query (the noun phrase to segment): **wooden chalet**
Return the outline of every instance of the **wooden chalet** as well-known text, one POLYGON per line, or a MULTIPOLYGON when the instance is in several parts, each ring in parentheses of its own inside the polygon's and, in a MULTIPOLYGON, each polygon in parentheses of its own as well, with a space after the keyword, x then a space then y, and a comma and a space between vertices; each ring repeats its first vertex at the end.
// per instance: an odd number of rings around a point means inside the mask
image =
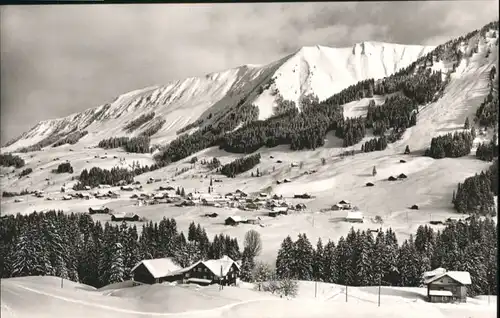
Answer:
POLYGON ((111 210, 109 208, 105 207, 97 207, 93 208, 91 207, 88 210, 90 215, 91 214, 108 214, 111 210))
POLYGON ((288 207, 275 207, 267 214, 271 217, 275 217, 279 215, 288 215, 288 207))
POLYGON ((180 274, 182 278, 182 282, 187 283, 193 283, 204 286, 212 284, 231 285, 235 285, 240 273, 240 268, 239 264, 227 256, 224 256, 220 259, 203 261, 199 261, 188 267, 172 274, 176 278, 178 278, 180 274))
POLYGON ((235 226, 239 224, 240 223, 242 223, 247 220, 239 216, 231 216, 225 219, 225 225, 231 226, 235 226))
POLYGON ((131 270, 132 276, 133 281, 134 281, 146 284, 163 283, 161 282, 167 281, 171 282, 182 278, 180 275, 176 276, 172 274, 182 269, 181 267, 174 263, 172 259, 168 258, 161 258, 155 259, 144 260, 140 262, 131 270))
POLYGON ((469 272, 463 271, 449 271, 443 270, 445 271, 434 275, 429 275, 425 278, 424 283, 427 287, 427 293, 428 301, 434 303, 466 302, 467 294, 467 285, 471 285, 471 278, 469 272))
POLYGON ((111 213, 111 221, 139 221, 140 217, 136 214, 131 212, 126 212, 128 213, 111 213))

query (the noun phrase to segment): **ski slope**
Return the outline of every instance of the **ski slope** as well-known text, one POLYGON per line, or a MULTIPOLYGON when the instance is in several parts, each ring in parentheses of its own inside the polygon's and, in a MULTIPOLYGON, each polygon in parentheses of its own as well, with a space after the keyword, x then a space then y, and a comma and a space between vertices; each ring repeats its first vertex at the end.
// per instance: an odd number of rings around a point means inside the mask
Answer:
POLYGON ((314 282, 299 282, 298 297, 291 299, 279 298, 270 294, 237 287, 226 287, 220 291, 217 286, 200 287, 192 286, 147 285, 118 289, 109 294, 94 290, 87 286, 66 281, 61 289, 60 279, 55 277, 24 277, 20 278, 1 279, 1 316, 5 318, 80 317, 126 318, 131 317, 176 317, 197 318, 224 317, 241 318, 246 317, 301 318, 306 317, 317 318, 336 317, 341 313, 342 317, 406 317, 413 318, 425 316, 431 318, 451 317, 456 318, 487 318, 494 317, 496 310, 496 297, 490 296, 490 300, 486 297, 469 298, 466 304, 431 304, 424 301, 425 288, 413 288, 381 287, 381 307, 377 305, 378 287, 348 287, 346 303, 345 287, 333 284, 319 283, 317 289, 317 295, 315 299, 314 282))

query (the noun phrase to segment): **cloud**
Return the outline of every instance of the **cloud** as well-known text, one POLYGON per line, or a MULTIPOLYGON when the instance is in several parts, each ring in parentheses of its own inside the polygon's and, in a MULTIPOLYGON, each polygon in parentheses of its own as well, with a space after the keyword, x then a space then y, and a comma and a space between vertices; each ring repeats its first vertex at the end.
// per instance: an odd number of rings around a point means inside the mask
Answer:
POLYGON ((265 64, 278 59, 306 45, 319 45, 343 47, 365 40, 381 41, 408 44, 439 44, 448 39, 464 34, 498 18, 498 1, 474 1, 397 2, 293 3, 172 4, 5 6, 0 9, 1 69, 1 143, 25 131, 41 120, 60 117, 108 102, 124 92, 191 76, 197 76, 246 64, 265 64))

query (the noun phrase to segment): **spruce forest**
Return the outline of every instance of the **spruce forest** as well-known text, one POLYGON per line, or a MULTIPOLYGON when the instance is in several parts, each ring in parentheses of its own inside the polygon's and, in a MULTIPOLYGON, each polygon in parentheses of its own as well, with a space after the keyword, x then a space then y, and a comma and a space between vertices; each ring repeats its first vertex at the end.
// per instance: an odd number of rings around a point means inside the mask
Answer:
POLYGON ((35 212, 28 215, 5 216, 0 219, 1 243, 1 278, 26 276, 51 275, 98 287, 131 279, 131 270, 140 260, 165 257, 171 257, 181 266, 186 267, 200 259, 217 258, 227 255, 234 259, 240 259, 240 251, 237 240, 221 234, 215 236, 211 242, 201 225, 190 224, 187 239, 183 232, 178 229, 175 220, 165 218, 158 223, 149 222, 143 225, 139 236, 137 227, 124 222, 120 224, 94 222, 89 214, 65 214, 60 211, 49 211, 44 213, 35 212))

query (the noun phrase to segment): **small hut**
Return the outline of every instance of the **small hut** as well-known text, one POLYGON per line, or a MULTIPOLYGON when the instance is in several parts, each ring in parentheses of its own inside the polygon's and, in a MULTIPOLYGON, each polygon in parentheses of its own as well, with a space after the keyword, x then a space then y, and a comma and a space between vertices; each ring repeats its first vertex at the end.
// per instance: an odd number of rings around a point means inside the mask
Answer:
POLYGON ((396 178, 392 176, 391 175, 388 179, 388 181, 395 181, 398 179, 396 178))
POLYGON ((403 173, 402 173, 397 177, 400 179, 405 179, 408 177, 403 173))
POLYGON ((419 210, 419 206, 415 204, 413 205, 412 205, 410 209, 415 210, 419 210))
POLYGON ((374 184, 370 182, 366 183, 367 188, 368 187, 370 187, 374 186, 374 184))

